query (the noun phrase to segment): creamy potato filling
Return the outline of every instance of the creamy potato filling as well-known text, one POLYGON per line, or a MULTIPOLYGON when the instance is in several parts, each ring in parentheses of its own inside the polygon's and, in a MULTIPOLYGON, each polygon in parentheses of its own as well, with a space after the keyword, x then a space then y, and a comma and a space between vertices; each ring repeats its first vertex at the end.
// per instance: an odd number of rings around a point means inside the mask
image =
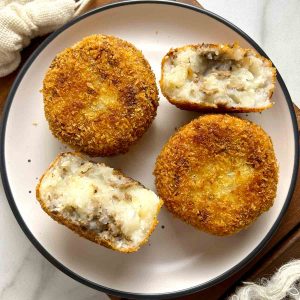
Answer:
POLYGON ((78 225, 83 229, 95 232, 102 238, 113 242, 117 247, 126 248, 136 246, 145 239, 154 222, 160 203, 159 197, 153 192, 145 188, 137 182, 120 174, 119 172, 103 164, 97 164, 86 161, 77 156, 66 154, 68 155, 62 156, 42 180, 40 188, 41 197, 50 211, 58 214, 78 225))
POLYGON ((231 48, 221 45, 220 48, 214 47, 195 47, 189 46, 173 52, 168 58, 163 66, 163 88, 165 92, 169 97, 178 101, 190 101, 196 103, 206 103, 210 105, 224 105, 234 107, 262 107, 270 104, 270 96, 271 92, 274 88, 273 77, 273 68, 263 60, 257 57, 253 51, 247 51, 237 46, 231 48))

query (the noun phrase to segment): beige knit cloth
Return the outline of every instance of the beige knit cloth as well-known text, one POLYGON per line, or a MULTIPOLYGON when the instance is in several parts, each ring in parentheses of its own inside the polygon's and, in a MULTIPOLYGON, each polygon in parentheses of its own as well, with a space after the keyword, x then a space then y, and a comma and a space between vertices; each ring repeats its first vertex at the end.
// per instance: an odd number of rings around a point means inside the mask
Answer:
POLYGON ((21 60, 20 51, 29 44, 31 39, 35 37, 44 35, 57 29, 76 15, 78 15, 90 1, 86 0, 77 1, 73 0, 0 0, 0 77, 4 77, 16 69, 20 63, 21 60))
POLYGON ((236 292, 227 299, 230 300, 281 300, 285 299, 292 300, 300 300, 300 259, 297 260, 293 260, 287 263, 278 269, 276 273, 269 279, 261 278, 258 283, 252 282, 244 282, 242 287, 238 288, 236 292))

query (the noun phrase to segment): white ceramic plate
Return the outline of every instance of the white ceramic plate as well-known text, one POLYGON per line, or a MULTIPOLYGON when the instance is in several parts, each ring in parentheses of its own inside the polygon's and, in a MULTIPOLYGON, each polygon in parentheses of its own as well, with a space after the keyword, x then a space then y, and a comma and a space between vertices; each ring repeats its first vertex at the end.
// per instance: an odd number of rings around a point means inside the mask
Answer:
MULTIPOLYGON (((172 2, 145 1, 141 2, 125 2, 104 7, 90 12, 72 21, 47 38, 25 65, 12 88, 4 114, 1 139, 1 170, 4 185, 10 205, 20 225, 30 240, 47 259, 68 275, 89 286, 113 294, 131 297, 163 298, 179 296, 206 288, 224 279, 240 268, 259 252, 275 231, 288 205, 295 184, 298 152, 296 121, 288 92, 279 74, 274 96, 275 106, 261 114, 256 113, 241 116, 260 124, 272 138, 280 167, 280 177, 275 205, 247 230, 231 237, 216 237, 202 233, 174 218, 164 208, 159 216, 160 222, 149 242, 137 253, 126 255, 112 251, 79 237, 68 229, 55 222, 44 213, 35 198, 35 187, 38 179, 58 152, 66 149, 51 134, 44 116, 42 96, 40 92, 44 75, 51 61, 57 53, 88 35, 98 33, 115 35, 134 43, 147 57, 159 80, 161 58, 170 48, 186 44, 204 42, 230 43, 237 41, 243 46, 256 48, 260 53, 264 54, 257 44, 244 33, 233 25, 212 13, 189 6, 172 2)), ((155 190, 152 173, 156 157, 163 145, 178 126, 186 123, 199 114, 182 111, 171 105, 161 96, 157 116, 152 126, 139 142, 126 154, 103 160, 111 166, 119 168, 151 189, 155 190)))

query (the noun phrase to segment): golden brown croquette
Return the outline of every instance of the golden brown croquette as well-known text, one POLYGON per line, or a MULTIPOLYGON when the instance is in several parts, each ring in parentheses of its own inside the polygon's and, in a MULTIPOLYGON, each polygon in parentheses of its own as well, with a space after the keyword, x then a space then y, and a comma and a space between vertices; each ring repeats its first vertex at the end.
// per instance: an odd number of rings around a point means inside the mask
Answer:
POLYGON ((180 129, 171 137, 162 150, 157 159, 154 173, 156 178, 156 186, 159 195, 163 200, 169 211, 186 222, 201 230, 217 235, 228 235, 233 234, 248 226, 272 206, 276 193, 278 178, 278 167, 271 139, 261 127, 249 121, 227 115, 206 115, 194 120, 180 129))
POLYGON ((43 88, 45 115, 53 135, 71 147, 92 156, 108 156, 127 152, 129 147, 138 140, 149 127, 155 117, 158 104, 158 92, 154 75, 149 64, 141 52, 128 42, 112 36, 100 35, 93 35, 83 39, 72 47, 64 50, 55 57, 44 79, 43 88))

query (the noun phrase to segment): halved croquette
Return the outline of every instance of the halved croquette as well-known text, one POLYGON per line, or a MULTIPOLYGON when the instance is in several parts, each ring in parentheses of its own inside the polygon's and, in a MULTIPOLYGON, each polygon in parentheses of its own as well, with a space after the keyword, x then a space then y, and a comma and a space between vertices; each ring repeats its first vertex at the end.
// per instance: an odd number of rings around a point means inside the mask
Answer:
POLYGON ((273 66, 271 61, 261 55, 252 49, 246 49, 241 47, 236 44, 232 45, 214 44, 200 44, 198 45, 190 45, 170 50, 167 55, 163 58, 162 65, 162 73, 160 83, 163 94, 171 103, 182 109, 202 111, 245 112, 255 112, 264 110, 272 106, 271 98, 275 87, 276 74, 276 70, 273 66))
POLYGON ((143 187, 140 183, 109 167, 104 164, 97 164, 87 160, 76 153, 63 153, 57 157, 39 181, 36 191, 37 198, 45 212, 58 222, 66 226, 80 235, 96 243, 121 252, 133 252, 138 250, 148 239, 158 222, 157 218, 162 202, 155 193, 143 187))

